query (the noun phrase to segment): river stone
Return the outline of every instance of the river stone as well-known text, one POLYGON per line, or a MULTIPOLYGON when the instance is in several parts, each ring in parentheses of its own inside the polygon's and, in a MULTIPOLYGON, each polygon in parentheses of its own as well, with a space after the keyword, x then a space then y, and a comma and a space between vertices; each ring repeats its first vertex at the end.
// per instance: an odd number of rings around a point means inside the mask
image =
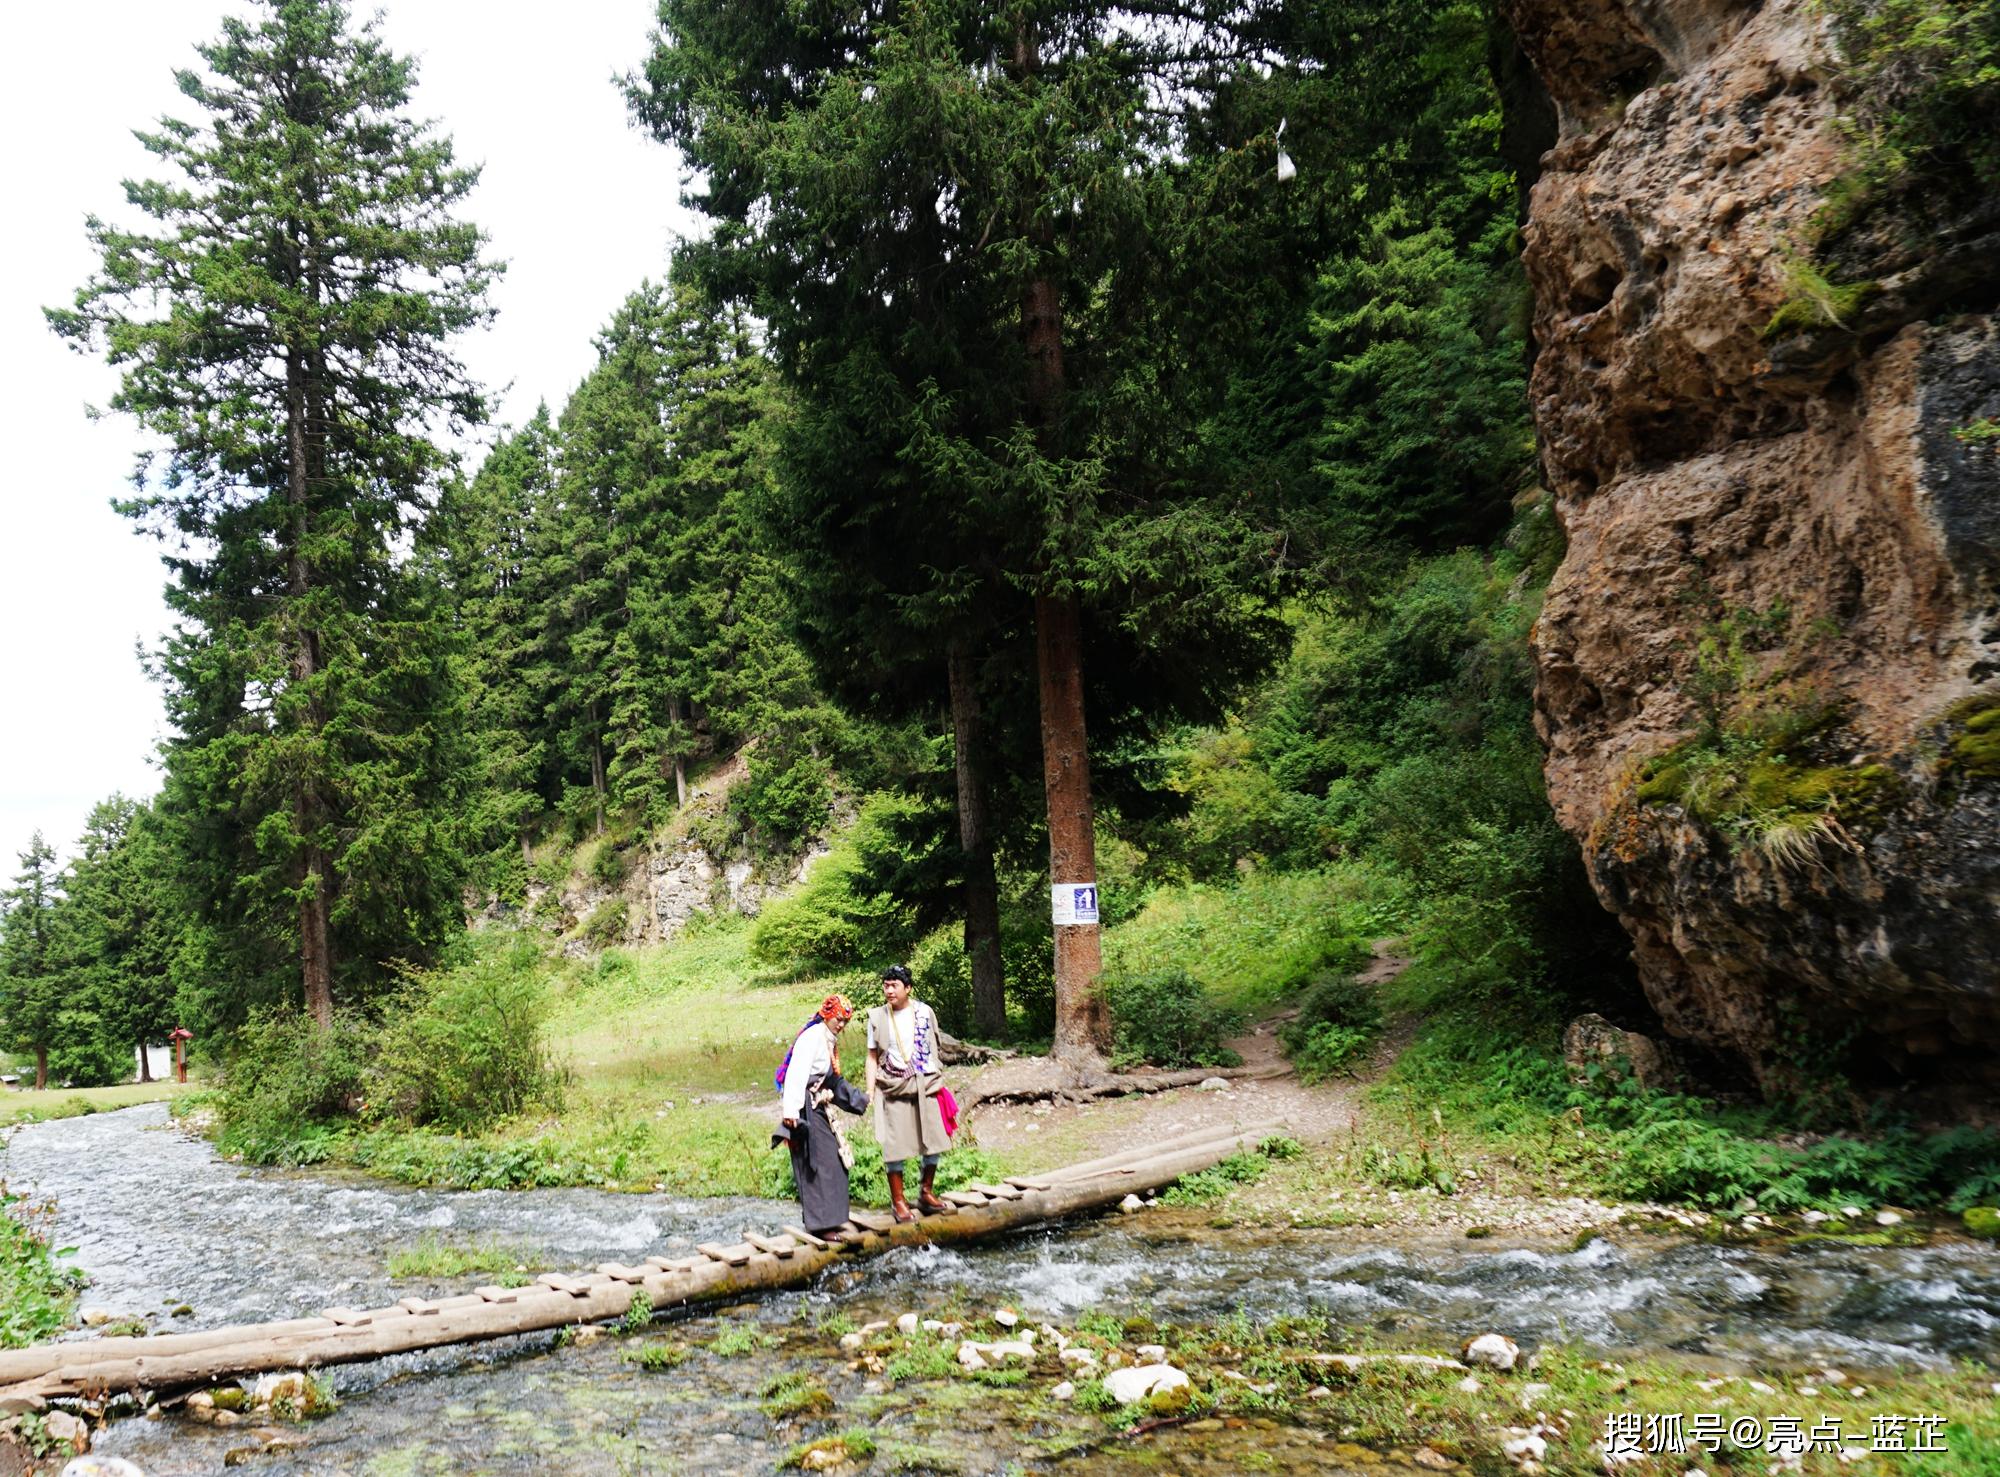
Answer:
POLYGON ((974 1372, 987 1368, 988 1364, 981 1347, 967 1340, 959 1345, 956 1355, 957 1362, 967 1371, 974 1372))
POLYGON ((1552 1384, 1541 1382, 1532 1382, 1521 1387, 1518 1393, 1518 1400, 1521 1408, 1525 1411, 1532 1411, 1549 1396, 1552 1390, 1552 1384))
POLYGON ((991 1316, 993 1322, 1003 1328, 1014 1328, 1019 1322, 1019 1316, 1013 1309, 1004 1307, 994 1311, 991 1316))
POLYGON ((917 1330, 920 1322, 918 1315, 912 1311, 901 1315, 896 1319, 895 1326, 897 1331, 900 1335, 907 1336, 913 1335, 917 1330))
POLYGON ((1190 1381, 1184 1372, 1164 1364, 1150 1364, 1115 1370, 1105 1376, 1103 1383, 1107 1392, 1121 1405, 1135 1404, 1153 1395, 1190 1386, 1190 1381))
POLYGON ((79 1320, 85 1327, 100 1327, 112 1321, 115 1315, 108 1310, 95 1306, 82 1309, 79 1315, 79 1320))
POLYGON ((72 1454, 87 1451, 89 1444, 89 1426, 75 1415, 59 1410, 51 1410, 43 1418, 43 1431, 49 1440, 67 1447, 72 1454))
POLYGON ((850 1332, 840 1337, 839 1346, 843 1351, 852 1351, 860 1349, 864 1341, 862 1335, 857 1332, 850 1332))
POLYGON ((1144 1208, 1145 1202, 1135 1193, 1127 1193, 1119 1203, 1117 1208, 1121 1213, 1128 1214, 1136 1213, 1144 1208))
POLYGON ((1894 1210, 1885 1209, 1878 1212, 1875 1218, 1876 1224, 1886 1227, 1893 1226, 1901 1223, 1903 1216, 1894 1210))
POLYGON ((1052 1398, 1059 1401, 1067 1401, 1073 1399, 1076 1392, 1076 1386, 1071 1382, 1066 1380, 1056 1385, 1050 1392, 1052 1398))
POLYGON ((923 1319, 920 1325, 925 1332, 932 1333, 942 1333, 947 1325, 935 1318, 923 1319))
POLYGON ((1962 1220, 1967 1233, 1985 1239, 2000 1239, 2000 1209, 1988 1206, 1967 1208, 1962 1214, 1962 1220))
POLYGON ((1156 1343, 1135 1345, 1134 1353, 1143 1363, 1152 1364, 1164 1362, 1166 1355, 1165 1347, 1156 1343))
POLYGON ((1068 1347, 1060 1350, 1059 1357, 1064 1363, 1080 1366, 1094 1366, 1097 1362, 1095 1354, 1089 1349, 1084 1347, 1068 1347))
POLYGON ((1519 1357, 1519 1348, 1511 1339, 1496 1333, 1486 1333, 1469 1340, 1463 1348, 1461 1356, 1467 1364, 1482 1364, 1503 1372, 1514 1368, 1519 1357))
POLYGON ((144 1470, 125 1458, 108 1456, 82 1456, 73 1459, 62 1468, 60 1477, 145 1477, 144 1470))
POLYGON ((1212 1076, 1202 1080, 1198 1085, 1198 1090, 1207 1091, 1218 1091, 1227 1090, 1229 1085, 1228 1080, 1219 1076, 1212 1076))
POLYGON ((1003 1340, 988 1345, 985 1350, 986 1356, 992 1360, 1003 1360, 1011 1358, 1018 1358, 1031 1363, 1036 1358, 1033 1343, 1025 1340, 1003 1340))

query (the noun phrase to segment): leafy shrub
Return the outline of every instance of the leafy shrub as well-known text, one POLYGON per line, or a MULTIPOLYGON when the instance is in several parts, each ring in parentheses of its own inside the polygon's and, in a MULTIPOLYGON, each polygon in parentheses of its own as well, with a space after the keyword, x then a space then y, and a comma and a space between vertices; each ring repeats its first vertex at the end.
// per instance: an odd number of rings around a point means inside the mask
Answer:
POLYGON ((605 948, 623 939, 629 918, 629 902, 623 898, 610 898, 600 902, 587 918, 581 931, 583 939, 594 947, 605 948))
POLYGON ((616 887, 624 881, 630 859, 625 849, 607 838, 596 847, 589 869, 589 877, 601 886, 616 887))
POLYGON ((351 1114, 365 1098, 376 1055, 374 1032, 359 1013, 337 1010, 331 1027, 321 1029, 309 1015, 288 1011, 255 1011, 231 1043, 218 1101, 219 1143, 255 1162, 300 1162, 286 1157, 293 1143, 351 1114))
POLYGON ((1351 1063, 1364 1053, 1380 1031, 1383 1010, 1374 987, 1342 971, 1323 971, 1302 997, 1297 1017, 1280 1029, 1280 1038, 1304 1082, 1317 1082, 1347 1070, 1351 1063))
POLYGON ((1300 1079, 1309 1084, 1320 1083, 1334 1076, 1350 1073, 1354 1064, 1366 1055, 1374 1039, 1374 1033, 1323 1022, 1288 1042, 1288 1048, 1300 1079))
POLYGON ((432 1125, 456 1132, 469 1131, 523 1111, 534 1103, 559 1103, 563 1084, 543 1045, 546 997, 537 975, 541 952, 523 939, 506 951, 479 955, 460 967, 417 978, 392 1006, 379 1036, 381 1108, 410 1125, 432 1125))
POLYGON ((879 792, 866 798, 854 822, 829 854, 814 864, 802 888, 764 908, 750 938, 753 957, 803 975, 875 968, 907 956, 925 931, 939 922, 948 892, 938 876, 951 868, 940 806, 924 797, 879 792))
POLYGON ((1218 1003, 1186 970, 1170 969, 1143 974, 1107 977, 1102 988, 1114 1023, 1114 1063, 1123 1066, 1143 1063, 1163 1067, 1235 1066, 1241 1059, 1222 1043, 1245 1026, 1244 1012, 1218 1003))

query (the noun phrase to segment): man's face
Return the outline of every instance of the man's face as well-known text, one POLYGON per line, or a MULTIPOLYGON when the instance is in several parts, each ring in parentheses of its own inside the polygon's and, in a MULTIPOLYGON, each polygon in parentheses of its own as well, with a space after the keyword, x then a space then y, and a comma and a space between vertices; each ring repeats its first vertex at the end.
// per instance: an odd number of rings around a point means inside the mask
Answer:
POLYGON ((888 979, 883 982, 884 996, 891 1009, 901 1009, 907 1004, 911 991, 910 986, 899 979, 888 979))

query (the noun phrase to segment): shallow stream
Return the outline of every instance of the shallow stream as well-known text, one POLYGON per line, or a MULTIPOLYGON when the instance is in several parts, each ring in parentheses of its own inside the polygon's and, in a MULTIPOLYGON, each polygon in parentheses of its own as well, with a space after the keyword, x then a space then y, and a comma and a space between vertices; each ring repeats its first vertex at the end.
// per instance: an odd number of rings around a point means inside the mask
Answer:
MULTIPOLYGON (((1317 1311, 1354 1330, 1355 1343, 1449 1350, 1473 1333, 1498 1329, 1527 1346, 1563 1341, 1605 1356, 1672 1350, 1731 1367, 1942 1368, 1963 1357, 2000 1363, 2000 1256, 1966 1241, 1914 1247, 1733 1248, 1640 1235, 1581 1248, 1439 1239, 1401 1231, 1253 1231, 1212 1229, 1199 1213, 1156 1211, 1043 1229, 977 1248, 904 1250, 825 1274, 815 1287, 680 1321, 677 1341, 705 1345, 725 1323, 753 1322, 784 1340, 758 1356, 727 1358, 701 1350, 670 1372, 636 1369, 618 1338, 562 1349, 544 1334, 330 1370, 343 1404, 329 1419, 276 1433, 132 1419, 108 1427, 95 1449, 132 1458, 152 1475, 219 1471, 232 1450, 269 1473, 769 1472, 801 1438, 865 1420, 876 1393, 829 1361, 814 1325, 839 1312, 856 1322, 939 1307, 954 1291, 967 1307, 1007 1302, 1031 1319, 1067 1324, 1090 1310, 1183 1323, 1317 1311), (809 1362, 840 1404, 837 1417, 817 1424, 775 1423, 757 1404, 771 1375, 809 1362)), ((92 1279, 82 1302, 172 1333, 457 1291, 485 1279, 391 1280, 386 1257, 425 1238, 517 1248, 522 1260, 570 1270, 788 1221, 790 1205, 573 1190, 445 1192, 350 1178, 241 1168, 169 1126, 163 1105, 25 1127, 0 1155, 0 1178, 58 1203, 56 1233, 92 1279)), ((1062 1431, 940 1398, 899 1416, 912 1447, 948 1455, 965 1471, 1122 1469, 1140 1454, 1052 1457, 1062 1431)), ((1336 1471, 1312 1433, 1269 1428, 1148 1437, 1145 1464, 1192 1472, 1239 1470, 1243 1441, 1286 1470, 1336 1471)))

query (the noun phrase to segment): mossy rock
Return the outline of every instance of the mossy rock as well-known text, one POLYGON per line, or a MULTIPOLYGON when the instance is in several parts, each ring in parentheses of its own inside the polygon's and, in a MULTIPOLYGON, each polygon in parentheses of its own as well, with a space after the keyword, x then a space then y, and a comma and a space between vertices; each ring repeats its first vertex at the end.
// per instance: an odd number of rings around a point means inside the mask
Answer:
POLYGON ((1762 338, 1768 340, 1830 328, 1848 329, 1859 310, 1883 291, 1880 282, 1865 280, 1847 284, 1827 284, 1823 293, 1800 293, 1780 305, 1762 331, 1762 338))
POLYGON ((1962 1221, 1968 1233, 1979 1238, 1993 1240, 2000 1239, 2000 1208, 1987 1206, 1969 1208, 1962 1213, 1962 1221))
POLYGON ((1950 739, 1948 764, 1952 772, 1969 779, 1986 780, 2000 778, 2000 703, 1975 713, 1965 721, 1963 728, 1950 739))
POLYGON ((1634 793, 1640 804, 1661 804, 1678 803, 1685 797, 1688 786, 1688 772, 1684 763, 1670 762, 1661 765, 1640 782, 1634 793))
POLYGON ((242 1411, 247 1403, 247 1394, 241 1387, 233 1385, 214 1388, 209 1393, 217 1410, 242 1411))

